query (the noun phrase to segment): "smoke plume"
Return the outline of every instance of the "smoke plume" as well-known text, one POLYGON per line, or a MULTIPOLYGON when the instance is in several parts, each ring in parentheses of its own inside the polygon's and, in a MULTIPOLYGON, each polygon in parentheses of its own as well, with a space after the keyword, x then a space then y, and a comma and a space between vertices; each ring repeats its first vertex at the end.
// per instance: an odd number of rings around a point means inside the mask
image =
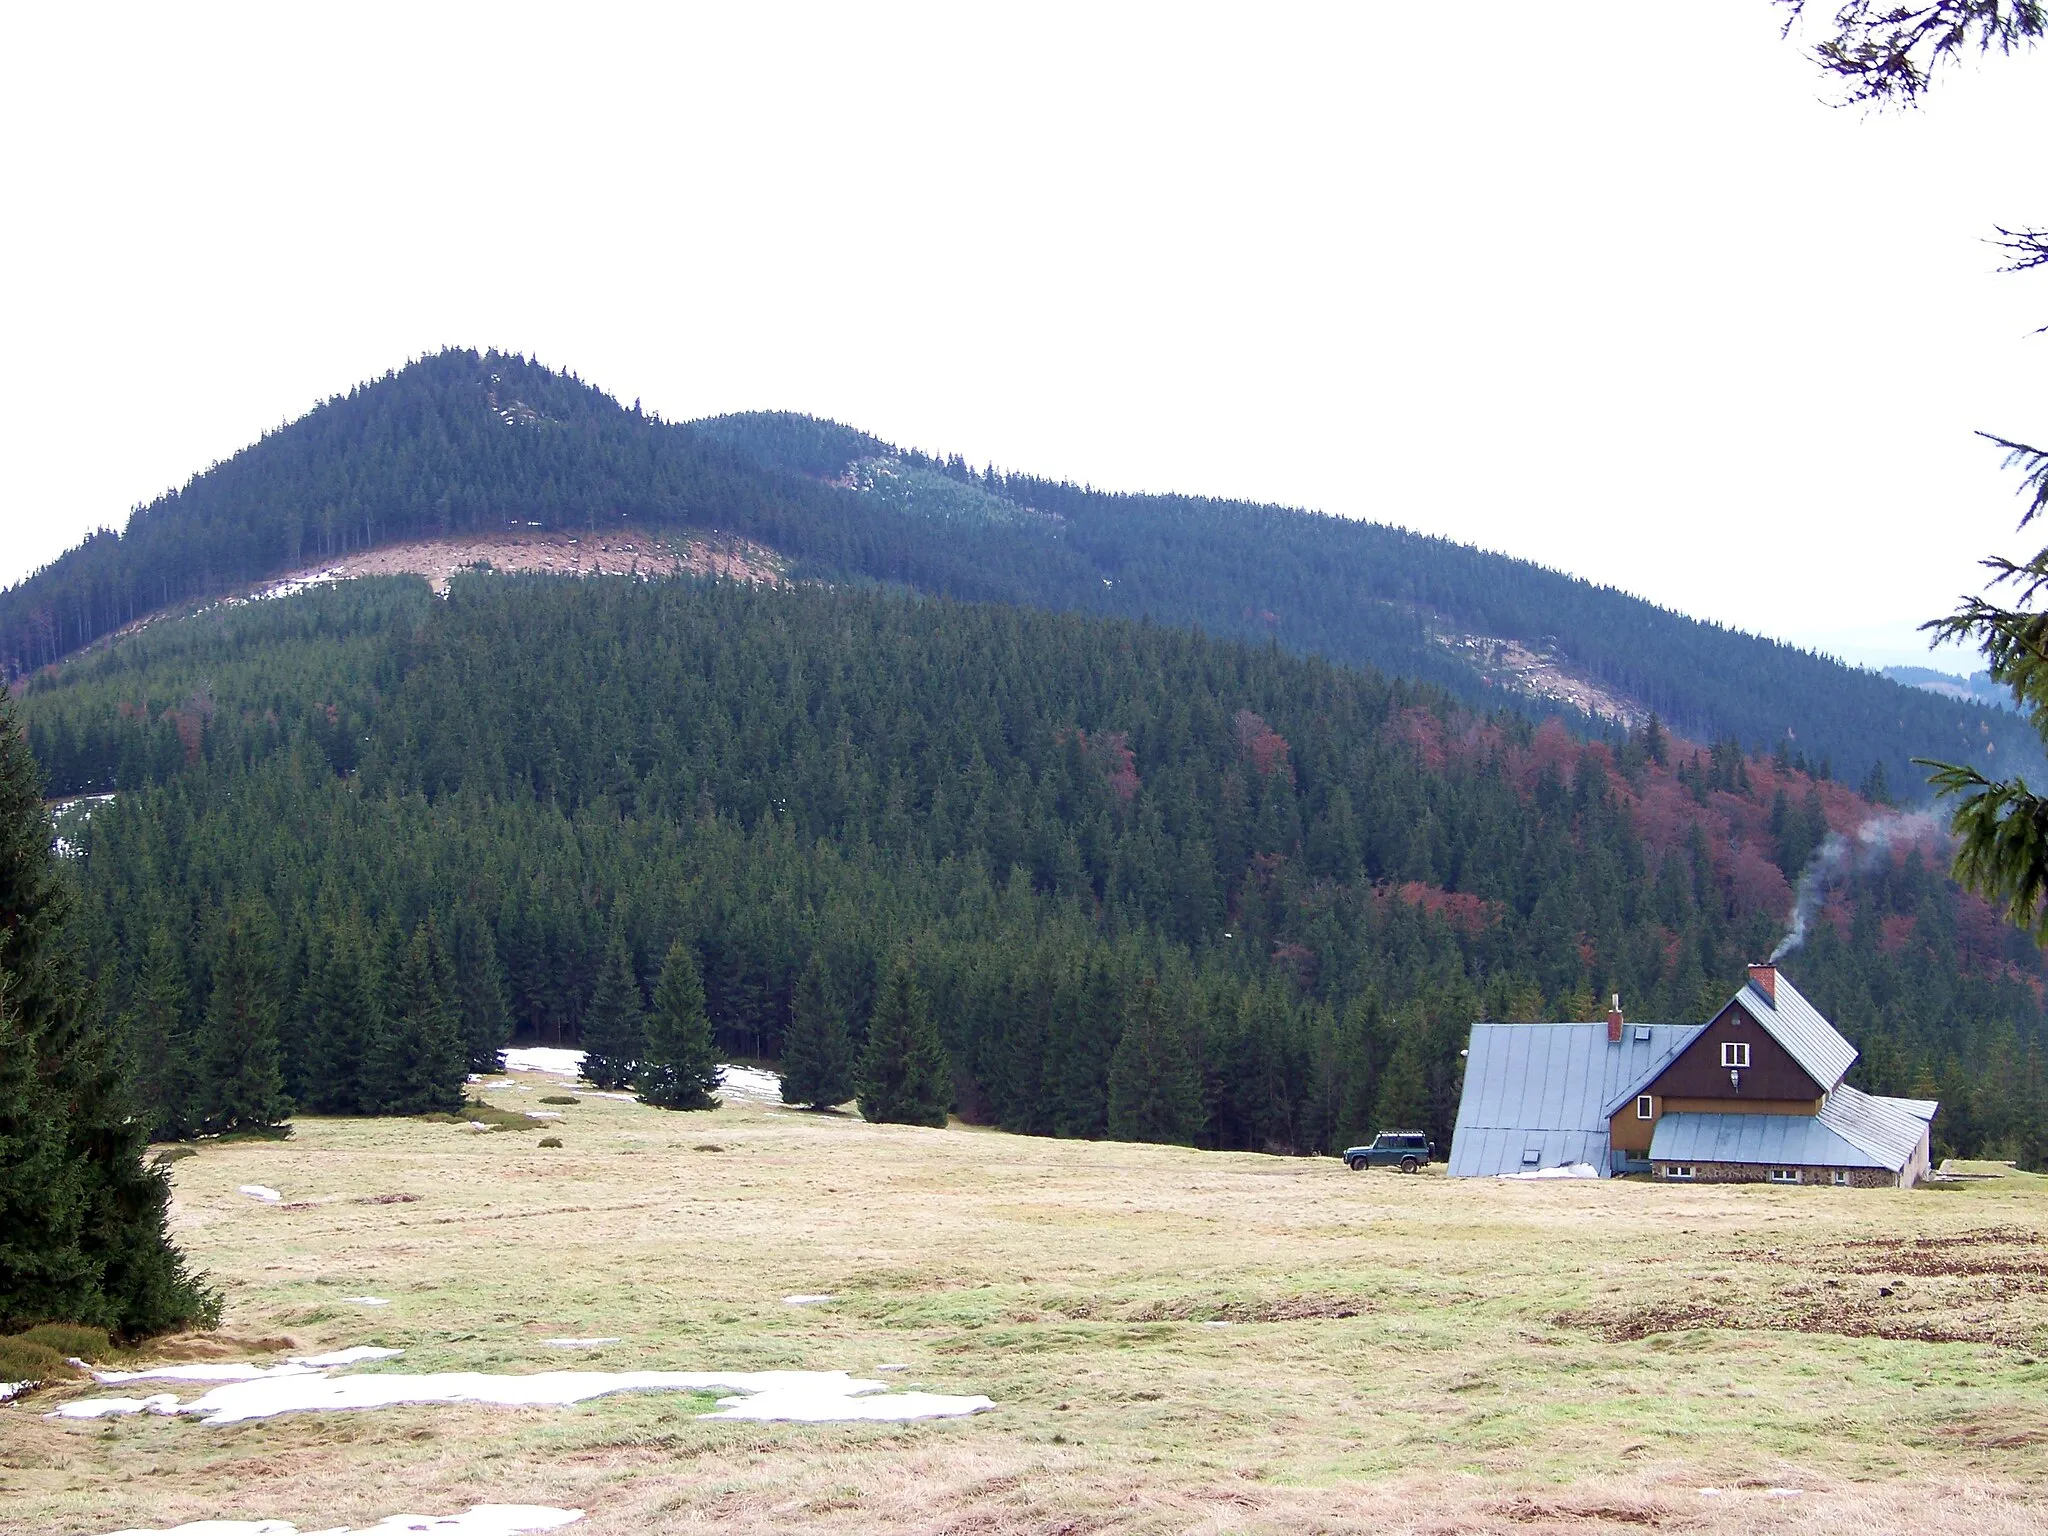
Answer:
POLYGON ((1798 878, 1786 933, 1768 959, 1774 964, 1804 943, 1812 917, 1819 909, 1827 890, 1853 871, 1867 871, 1897 848, 1947 836, 1941 820, 1930 810, 1908 813, 1886 812, 1868 819, 1850 836, 1831 831, 1815 851, 1798 878))

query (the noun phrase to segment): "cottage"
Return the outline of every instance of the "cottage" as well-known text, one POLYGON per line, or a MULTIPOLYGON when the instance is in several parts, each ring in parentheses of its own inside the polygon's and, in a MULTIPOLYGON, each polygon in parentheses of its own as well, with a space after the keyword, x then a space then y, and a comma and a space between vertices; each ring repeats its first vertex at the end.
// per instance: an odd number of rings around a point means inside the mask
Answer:
POLYGON ((1934 1102, 1867 1095, 1841 1081, 1859 1054, 1774 966, 1754 965, 1744 988, 1705 1025, 1629 1024, 1616 1001, 1604 1023, 1474 1024, 1448 1169, 1450 1175, 1477 1178, 1583 1167, 1599 1176, 1640 1171, 1664 1180, 1910 1187, 1928 1172, 1934 1102))

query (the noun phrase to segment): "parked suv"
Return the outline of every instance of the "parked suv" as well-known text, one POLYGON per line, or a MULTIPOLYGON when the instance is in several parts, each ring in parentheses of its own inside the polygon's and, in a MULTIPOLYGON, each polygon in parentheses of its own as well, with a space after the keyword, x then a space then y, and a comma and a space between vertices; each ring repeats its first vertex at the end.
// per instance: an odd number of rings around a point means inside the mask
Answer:
POLYGON ((1404 1172, 1412 1173, 1433 1160, 1433 1147, 1424 1133, 1412 1131, 1379 1132, 1372 1144, 1347 1148, 1342 1155, 1344 1162, 1355 1171, 1374 1166, 1393 1166, 1404 1172))

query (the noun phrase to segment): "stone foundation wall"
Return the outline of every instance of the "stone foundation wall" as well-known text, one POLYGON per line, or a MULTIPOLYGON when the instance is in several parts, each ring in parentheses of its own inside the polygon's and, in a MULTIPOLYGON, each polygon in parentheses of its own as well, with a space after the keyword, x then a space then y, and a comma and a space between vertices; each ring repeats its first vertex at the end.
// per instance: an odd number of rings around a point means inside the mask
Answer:
MULTIPOLYGON (((1734 1163, 1693 1163, 1694 1177, 1688 1180, 1670 1180, 1669 1171, 1673 1164, 1661 1161, 1652 1164, 1655 1178, 1677 1183, 1768 1183, 1769 1165, 1734 1163)), ((1898 1176, 1885 1169, 1851 1168, 1846 1170, 1849 1188, 1886 1188, 1898 1185, 1898 1176)), ((1834 1168, 1801 1168, 1802 1184, 1833 1187, 1834 1168)))

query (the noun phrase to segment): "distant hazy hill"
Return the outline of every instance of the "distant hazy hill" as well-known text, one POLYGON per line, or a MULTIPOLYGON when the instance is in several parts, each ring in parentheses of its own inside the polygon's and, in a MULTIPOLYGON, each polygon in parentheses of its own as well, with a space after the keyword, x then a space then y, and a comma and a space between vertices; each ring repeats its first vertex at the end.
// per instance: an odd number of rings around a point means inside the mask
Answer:
POLYGON ((1579 720, 1635 721, 1654 711, 1684 735, 1788 751, 1854 781, 1880 761, 1895 793, 1920 783, 1912 756, 2036 767, 2039 743, 2012 715, 1910 688, 1785 645, 1700 622, 1551 570, 1396 528, 1270 506, 1193 497, 1120 495, 908 453, 846 426, 779 412, 674 424, 651 418, 574 379, 519 358, 448 351, 337 397, 134 514, 123 534, 100 533, 0 597, 0 661, 12 675, 44 664, 159 608, 211 596, 367 546, 516 524, 547 527, 687 526, 743 535, 788 557, 792 578, 885 583, 961 597, 1117 615, 1247 637, 1439 684, 1466 701, 1579 720))
POLYGON ((1918 666, 1891 666, 1882 669, 1885 676, 1905 686, 1917 688, 1942 696, 1995 709, 2012 711, 2016 705, 2009 689, 1992 681, 1988 671, 1975 671, 1966 676, 1918 666))

